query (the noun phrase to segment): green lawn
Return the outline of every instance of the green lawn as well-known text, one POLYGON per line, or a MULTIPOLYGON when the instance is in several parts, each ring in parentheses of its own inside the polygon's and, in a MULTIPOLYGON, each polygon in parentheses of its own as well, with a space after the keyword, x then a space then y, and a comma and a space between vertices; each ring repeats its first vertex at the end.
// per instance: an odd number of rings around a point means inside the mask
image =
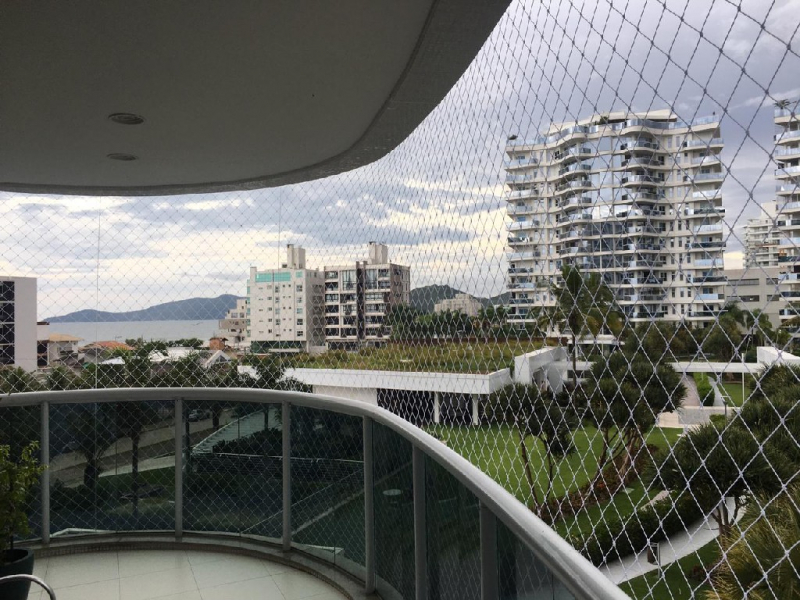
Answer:
POLYGON ((695 566, 711 564, 721 554, 717 540, 713 540, 695 552, 672 563, 660 570, 655 570, 633 579, 620 585, 621 589, 636 600, 657 600, 663 598, 678 599, 699 597, 701 593, 711 589, 707 584, 702 584, 688 578, 690 573, 695 566))
POLYGON ((745 387, 743 396, 741 382, 725 382, 721 384, 723 389, 723 395, 727 394, 731 401, 731 406, 741 407, 746 399, 747 399, 752 391, 745 387))
POLYGON ((300 355, 295 359, 294 366, 304 368, 323 368, 375 370, 445 372, 462 373, 488 373, 512 366, 515 357, 542 347, 541 341, 511 340, 485 342, 428 344, 420 343, 413 345, 389 345, 383 348, 365 349, 358 352, 330 351, 319 356, 300 355))

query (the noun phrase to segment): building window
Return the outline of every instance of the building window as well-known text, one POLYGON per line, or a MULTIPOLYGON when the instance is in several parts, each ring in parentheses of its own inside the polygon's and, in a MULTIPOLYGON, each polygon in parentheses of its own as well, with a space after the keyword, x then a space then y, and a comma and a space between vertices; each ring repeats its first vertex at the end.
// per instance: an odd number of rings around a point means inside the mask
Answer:
POLYGON ((303 290, 303 285, 301 284, 296 286, 296 292, 302 292, 303 290))
POLYGON ((296 322, 297 325, 302 326, 303 324, 303 319, 301 318, 299 319, 297 319, 296 322))

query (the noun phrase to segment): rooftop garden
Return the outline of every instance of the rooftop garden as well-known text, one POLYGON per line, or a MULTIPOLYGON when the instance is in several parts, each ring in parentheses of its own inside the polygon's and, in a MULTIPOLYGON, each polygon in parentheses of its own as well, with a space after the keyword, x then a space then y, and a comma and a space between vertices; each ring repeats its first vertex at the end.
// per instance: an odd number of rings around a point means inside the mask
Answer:
POLYGON ((391 344, 381 348, 365 348, 357 352, 333 351, 317 356, 302 354, 297 356, 292 362, 292 366, 303 368, 383 370, 411 372, 440 372, 485 374, 512 367, 515 357, 542 347, 541 341, 511 339, 506 340, 467 342, 422 343, 397 345, 391 344))

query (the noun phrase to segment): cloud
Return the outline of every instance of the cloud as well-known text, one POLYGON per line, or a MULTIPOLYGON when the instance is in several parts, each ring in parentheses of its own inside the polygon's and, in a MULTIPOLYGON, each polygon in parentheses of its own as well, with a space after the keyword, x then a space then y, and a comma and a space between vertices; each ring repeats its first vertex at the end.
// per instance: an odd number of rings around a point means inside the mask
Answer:
POLYGON ((741 260, 742 226, 760 213, 759 204, 774 199, 772 148, 773 123, 769 98, 800 96, 796 75, 800 70, 800 59, 787 49, 800 22, 800 0, 773 3, 745 0, 739 12, 733 3, 703 0, 672 0, 633 3, 622 0, 514 1, 483 48, 452 91, 407 140, 379 162, 326 179, 275 189, 168 197, 124 198, 0 194, 0 270, 40 276, 40 312, 54 315, 92 305, 111 310, 127 310, 194 295, 241 294, 250 265, 268 268, 282 263, 287 242, 304 245, 311 267, 364 260, 368 240, 388 242, 392 259, 412 266, 412 284, 445 283, 484 297, 505 290, 505 238, 504 143, 510 134, 531 138, 554 122, 573 121, 599 111, 671 108, 685 121, 714 112, 722 118, 723 161, 731 172, 722 186, 728 231, 727 266, 741 260))

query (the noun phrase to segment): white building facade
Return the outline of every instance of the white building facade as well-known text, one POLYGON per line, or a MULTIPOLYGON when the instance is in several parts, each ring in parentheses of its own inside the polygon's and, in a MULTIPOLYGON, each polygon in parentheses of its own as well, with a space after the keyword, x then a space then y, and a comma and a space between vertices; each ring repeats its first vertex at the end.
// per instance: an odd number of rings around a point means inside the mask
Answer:
POLYGON ((780 241, 783 236, 782 231, 786 225, 786 215, 778 215, 777 203, 773 201, 761 204, 762 216, 756 219, 751 219, 746 223, 744 235, 745 257, 745 267, 749 268, 758 266, 765 267, 778 267, 782 246, 780 241))
POLYGON ((246 305, 247 327, 246 334, 252 352, 295 352, 308 351, 324 344, 323 311, 323 274, 318 270, 305 268, 305 249, 289 244, 287 248, 287 262, 279 269, 260 271, 255 267, 251 267, 247 288, 247 301, 246 305))
POLYGON ((0 366, 9 366, 20 367, 28 371, 34 371, 37 367, 37 278, 0 276, 0 366))
POLYGON ((654 111, 642 114, 616 113, 596 115, 577 123, 556 125, 534 140, 510 139, 506 147, 508 234, 508 261, 509 321, 521 326, 534 321, 537 309, 555 305, 550 284, 559 282, 562 266, 573 265, 585 272, 599 273, 615 295, 618 304, 631 324, 662 319, 702 326, 713 321, 725 304, 723 216, 721 184, 725 175, 719 155, 723 145, 716 116, 683 123, 670 111, 654 111))
POLYGON ((387 245, 369 242, 368 259, 354 264, 324 267, 324 287, 325 339, 329 349, 354 349, 366 346, 383 346, 389 337, 386 318, 392 306, 410 303, 410 267, 390 262, 387 245))
POLYGON ((459 312, 468 316, 476 317, 483 306, 480 301, 476 300, 473 296, 463 293, 455 294, 455 298, 445 299, 435 304, 434 309, 434 313, 453 312, 459 312))
POLYGON ((217 337, 224 338, 231 347, 236 348, 240 348, 247 347, 248 343, 247 336, 247 323, 248 319, 247 314, 247 298, 237 299, 236 306, 228 311, 223 319, 219 320, 218 325, 217 337))
POLYGON ((746 269, 726 270, 727 282, 725 293, 727 302, 738 302, 741 308, 751 312, 758 310, 767 314, 773 327, 780 327, 780 312, 787 305, 780 292, 781 274, 778 266, 754 266, 746 269))
MULTIPOLYGON (((800 117, 797 113, 798 102, 776 108, 774 112, 774 120, 776 131, 774 138, 775 144, 773 158, 779 168, 775 170, 779 239, 778 263, 780 267, 781 293, 787 304, 780 312, 782 323, 800 316, 800 186, 800 117)), ((794 336, 800 335, 800 327, 793 321, 789 326, 794 336)))

